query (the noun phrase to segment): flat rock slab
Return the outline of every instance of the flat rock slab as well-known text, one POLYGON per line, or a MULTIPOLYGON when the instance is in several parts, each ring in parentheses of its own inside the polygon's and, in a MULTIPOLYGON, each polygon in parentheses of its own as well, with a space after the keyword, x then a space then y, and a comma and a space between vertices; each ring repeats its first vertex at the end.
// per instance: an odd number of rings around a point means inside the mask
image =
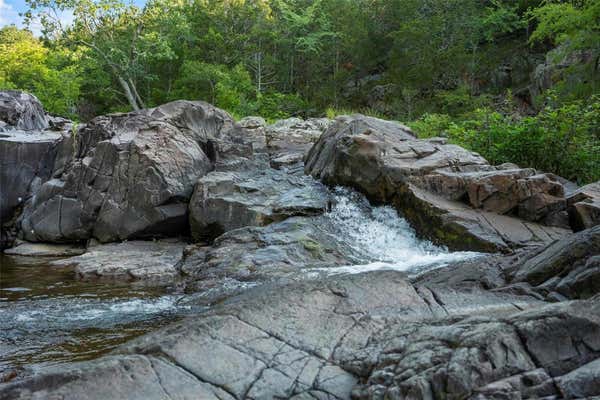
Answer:
POLYGON ((129 241, 129 242, 101 245, 91 247, 82 255, 53 262, 53 265, 60 266, 73 265, 78 276, 85 279, 103 278, 112 279, 118 279, 155 280, 159 281, 173 278, 178 275, 177 265, 181 260, 185 245, 181 242, 171 241, 129 241))
POLYGON ((85 253, 86 251, 85 247, 81 246, 73 245, 48 244, 44 243, 35 243, 21 242, 15 247, 5 250, 3 254, 18 256, 45 257, 68 257, 81 255, 85 253))

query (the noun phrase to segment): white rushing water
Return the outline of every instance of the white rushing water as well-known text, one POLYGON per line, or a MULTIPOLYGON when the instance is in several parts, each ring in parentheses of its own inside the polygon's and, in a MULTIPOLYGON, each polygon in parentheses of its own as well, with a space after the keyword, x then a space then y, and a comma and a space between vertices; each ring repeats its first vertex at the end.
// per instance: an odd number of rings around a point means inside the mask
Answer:
POLYGON ((366 263, 329 269, 330 273, 357 273, 382 269, 390 269, 404 271, 440 267, 452 262, 470 259, 481 255, 474 252, 451 252, 446 248, 418 238, 415 231, 404 218, 400 217, 394 209, 388 206, 371 207, 365 197, 353 191, 337 187, 334 192, 335 198, 335 203, 332 209, 326 216, 333 228, 339 240, 354 250, 366 263))

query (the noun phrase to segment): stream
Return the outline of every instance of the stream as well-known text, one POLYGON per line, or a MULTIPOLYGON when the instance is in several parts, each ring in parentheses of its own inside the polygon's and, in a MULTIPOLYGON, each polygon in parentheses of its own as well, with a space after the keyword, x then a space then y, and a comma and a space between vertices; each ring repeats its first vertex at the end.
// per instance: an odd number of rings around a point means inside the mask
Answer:
MULTIPOLYGON (((197 313, 206 307, 188 299, 198 294, 184 295, 180 289, 150 287, 130 282, 77 280, 73 268, 50 266, 48 258, 14 257, 0 254, 0 379, 16 370, 19 377, 33 373, 39 368, 59 363, 91 359, 108 352, 120 344, 187 315, 197 313)), ((309 279, 320 274, 356 273, 382 269, 418 272, 474 257, 477 253, 449 251, 418 238, 409 224, 390 207, 371 207, 363 196, 346 189, 336 189, 333 193, 335 201, 332 210, 323 216, 332 233, 362 261, 356 265, 329 268, 325 271, 306 271, 301 279, 309 279)), ((224 281, 223 288, 228 284, 224 281)))

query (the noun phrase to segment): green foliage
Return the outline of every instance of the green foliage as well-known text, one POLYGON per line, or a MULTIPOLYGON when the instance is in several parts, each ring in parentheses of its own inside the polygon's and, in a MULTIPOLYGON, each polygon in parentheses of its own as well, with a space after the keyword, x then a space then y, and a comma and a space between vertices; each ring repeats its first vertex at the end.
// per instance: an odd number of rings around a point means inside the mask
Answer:
POLYGON ((495 163, 509 161, 559 173, 582 182, 598 178, 598 127, 593 114, 598 112, 598 59, 600 52, 600 0, 150 0, 141 8, 126 0, 26 0, 30 7, 25 16, 30 22, 40 17, 45 37, 41 40, 17 28, 0 29, 0 88, 21 88, 37 95, 50 111, 71 117, 75 110, 83 121, 102 113, 150 107, 178 98, 205 100, 231 112, 234 116, 259 115, 271 120, 291 116, 326 115, 330 117, 353 112, 408 121, 423 136, 447 135, 451 140, 479 152, 495 163), (559 65, 532 86, 530 78, 543 61, 559 65), (74 23, 64 27, 56 16, 64 11, 73 12, 74 23), (376 85, 387 87, 383 99, 369 96, 376 85))
POLYGON ((529 39, 531 43, 534 43, 546 40, 550 40, 558 44, 569 42, 569 46, 573 48, 588 48, 593 47, 597 48, 600 46, 598 32, 600 28, 600 2, 597 0, 585 0, 568 2, 555 0, 548 0, 540 7, 532 9, 528 14, 538 24, 529 39))
POLYGON ((17 89, 34 93, 51 113, 69 117, 75 117, 75 106, 79 95, 80 81, 78 73, 77 58, 75 54, 63 48, 57 48, 49 49, 29 32, 11 26, 0 29, 0 89, 17 89))
POLYGON ((532 167, 548 172, 552 172, 580 183, 592 182, 600 179, 600 111, 600 96, 594 96, 586 103, 579 101, 570 104, 558 106, 547 106, 535 117, 513 118, 488 109, 479 109, 459 119, 453 120, 450 116, 442 114, 428 114, 411 124, 420 137, 447 136, 451 141, 481 154, 492 164, 511 162, 524 167, 532 167))

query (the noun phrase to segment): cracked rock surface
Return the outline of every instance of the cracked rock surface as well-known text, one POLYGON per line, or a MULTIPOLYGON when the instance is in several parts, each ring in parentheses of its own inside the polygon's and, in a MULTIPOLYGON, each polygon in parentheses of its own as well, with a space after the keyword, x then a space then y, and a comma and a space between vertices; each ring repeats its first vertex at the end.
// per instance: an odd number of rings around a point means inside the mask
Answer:
POLYGON ((51 369, 29 379, 0 387, 0 396, 7 399, 62 395, 65 399, 116 397, 126 389, 128 398, 147 398, 149 388, 155 388, 151 398, 187 398, 191 393, 217 399, 322 398, 328 399, 439 398, 542 398, 571 398, 599 394, 600 388, 595 382, 597 360, 600 355, 600 303, 597 296, 588 300, 546 304, 530 296, 475 289, 470 290, 440 287, 430 283, 409 281, 403 273, 381 271, 277 286, 267 285, 248 290, 200 314, 135 340, 100 359, 51 369), (107 378, 118 384, 107 385, 107 378))
POLYGON ((281 221, 292 216, 307 216, 321 214, 327 210, 329 201, 328 191, 323 185, 309 177, 302 175, 294 175, 267 167, 257 167, 236 171, 215 171, 201 178, 197 183, 189 205, 191 233, 194 238, 200 240, 212 240, 225 232, 248 226, 262 226, 281 221))
POLYGON ((177 101, 152 109, 126 114, 115 114, 96 118, 79 130, 73 158, 60 175, 44 184, 25 211, 22 224, 25 239, 31 241, 60 242, 81 241, 93 238, 106 242, 135 238, 178 235, 187 225, 187 204, 197 179, 213 169, 219 158, 246 153, 251 154, 251 144, 244 144, 240 135, 229 135, 235 128, 230 115, 203 102, 177 101))
POLYGON ((61 156, 70 141, 69 124, 58 127, 51 127, 48 122, 54 120, 46 115, 42 105, 35 96, 19 91, 0 91, 0 245, 0 249, 12 246, 17 232, 17 219, 22 209, 30 197, 38 190, 40 185, 51 178, 56 164, 60 164, 61 156))

